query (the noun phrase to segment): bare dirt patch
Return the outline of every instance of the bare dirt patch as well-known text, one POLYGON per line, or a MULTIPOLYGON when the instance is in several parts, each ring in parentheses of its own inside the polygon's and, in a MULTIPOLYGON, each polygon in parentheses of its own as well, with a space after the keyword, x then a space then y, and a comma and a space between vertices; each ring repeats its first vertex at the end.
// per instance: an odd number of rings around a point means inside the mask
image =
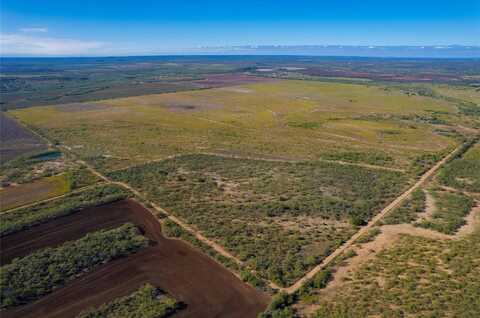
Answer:
POLYGON ((477 206, 475 206, 467 216, 465 219, 466 223, 466 224, 461 227, 457 232, 456 236, 463 236, 467 235, 471 233, 475 230, 476 227, 480 225, 480 206, 477 201, 477 206))
POLYGON ((418 216, 419 221, 425 220, 429 220, 433 217, 432 216, 436 209, 435 200, 433 196, 427 191, 423 190, 425 193, 425 199, 426 197, 425 206, 425 210, 423 213, 419 213, 418 216))
MULTIPOLYGON (((82 276, 65 286, 31 304, 3 312, 2 318, 19 317, 73 317, 84 309, 101 304, 131 293, 147 282, 160 288, 188 306, 174 317, 254 317, 266 308, 268 297, 242 282, 230 272, 210 258, 194 249, 183 241, 167 239, 162 235, 160 223, 151 213, 134 201, 128 200, 96 208, 98 222, 105 222, 105 226, 111 226, 117 222, 118 215, 124 214, 121 219, 125 218, 138 225, 154 245, 127 257, 103 265, 97 270, 82 276), (110 214, 117 210, 112 216, 107 217, 100 214, 110 214)), ((95 227, 91 221, 83 221, 86 226, 82 229, 86 232, 95 227)), ((92 218, 93 212, 83 215, 84 210, 74 217, 92 218)), ((82 231, 81 227, 71 226, 72 232, 82 231)), ((52 242, 48 236, 44 236, 44 240, 52 242)), ((66 234, 72 237, 78 234, 66 234)))

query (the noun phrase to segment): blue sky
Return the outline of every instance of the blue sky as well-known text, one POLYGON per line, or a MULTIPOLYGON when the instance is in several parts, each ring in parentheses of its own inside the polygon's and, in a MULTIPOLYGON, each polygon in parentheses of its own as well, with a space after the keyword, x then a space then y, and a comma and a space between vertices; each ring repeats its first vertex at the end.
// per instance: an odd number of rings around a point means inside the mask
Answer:
POLYGON ((1 46, 3 55, 106 55, 151 54, 167 52, 180 52, 201 46, 266 45, 326 45, 330 44, 351 45, 480 45, 480 0, 405 0, 401 1, 377 0, 281 1, 253 1, 249 0, 237 1, 160 1, 62 0, 1 0, 1 46))

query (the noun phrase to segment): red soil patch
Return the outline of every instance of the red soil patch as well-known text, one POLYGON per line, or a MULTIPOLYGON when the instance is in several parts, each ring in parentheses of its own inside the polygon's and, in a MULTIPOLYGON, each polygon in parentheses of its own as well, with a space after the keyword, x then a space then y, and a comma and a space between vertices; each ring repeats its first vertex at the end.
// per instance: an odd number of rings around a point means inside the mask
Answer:
MULTIPOLYGON (((187 308, 174 315, 178 317, 253 317, 266 308, 268 297, 242 282, 230 272, 213 260, 182 241, 167 239, 161 235, 161 227, 157 219, 139 204, 130 200, 126 200, 111 204, 85 210, 55 221, 59 225, 68 223, 67 218, 83 224, 83 226, 69 225, 70 230, 59 230, 58 235, 65 235, 64 240, 73 239, 92 230, 104 227, 111 227, 129 221, 135 223, 144 231, 146 236, 156 244, 128 257, 116 260, 101 266, 93 272, 85 274, 67 285, 31 304, 8 310, 2 313, 2 318, 19 317, 73 317, 83 310, 131 293, 147 282, 157 286, 171 295, 176 299, 185 303, 187 308)), ((40 225, 38 230, 32 227, 29 234, 33 236, 40 233, 39 245, 60 244, 62 239, 48 235, 47 225, 40 225)), ((18 238, 9 240, 19 246, 20 234, 16 234, 18 238)))
POLYGON ((47 145, 38 137, 23 127, 14 120, 0 113, 0 165, 19 156, 28 154, 40 151, 47 150, 47 145))

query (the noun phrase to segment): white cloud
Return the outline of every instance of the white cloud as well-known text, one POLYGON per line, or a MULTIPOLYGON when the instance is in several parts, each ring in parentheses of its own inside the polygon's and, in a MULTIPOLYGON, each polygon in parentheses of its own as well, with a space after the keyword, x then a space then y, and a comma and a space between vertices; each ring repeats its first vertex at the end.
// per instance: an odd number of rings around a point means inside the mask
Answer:
POLYGON ((32 27, 28 28, 21 28, 20 31, 24 33, 44 33, 48 32, 48 28, 40 27, 32 27))
POLYGON ((100 49, 106 44, 98 41, 88 41, 68 39, 53 38, 47 37, 32 36, 20 34, 0 34, 0 55, 5 56, 61 56, 84 55, 94 55, 100 49))

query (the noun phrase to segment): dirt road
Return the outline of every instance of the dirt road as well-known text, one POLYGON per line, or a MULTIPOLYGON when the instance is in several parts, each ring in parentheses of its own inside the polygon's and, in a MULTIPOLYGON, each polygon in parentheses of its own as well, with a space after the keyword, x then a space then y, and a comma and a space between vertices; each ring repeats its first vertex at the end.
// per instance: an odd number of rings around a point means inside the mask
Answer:
POLYGON ((446 156, 421 176, 421 177, 417 182, 388 205, 370 221, 367 225, 363 227, 345 243, 326 258, 302 278, 288 288, 282 288, 283 291, 290 294, 296 292, 300 287, 328 265, 337 257, 354 244, 361 236, 365 234, 388 213, 398 206, 401 203, 414 191, 427 181, 431 177, 432 177, 439 168, 444 164, 462 147, 460 146, 446 156))

